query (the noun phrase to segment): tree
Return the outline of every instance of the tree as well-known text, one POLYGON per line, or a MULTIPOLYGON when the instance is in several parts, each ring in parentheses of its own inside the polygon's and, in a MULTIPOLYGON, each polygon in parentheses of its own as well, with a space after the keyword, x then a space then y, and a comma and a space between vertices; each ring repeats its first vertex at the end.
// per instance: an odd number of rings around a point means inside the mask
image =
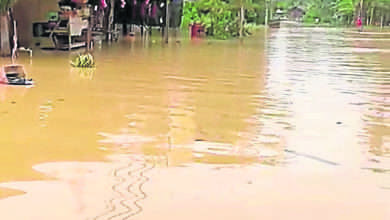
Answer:
POLYGON ((321 22, 344 24, 351 24, 351 21, 355 19, 360 15, 366 24, 378 24, 385 25, 390 18, 390 0, 282 0, 283 4, 286 9, 297 7, 303 8, 306 12, 304 20, 307 22, 312 22, 314 18, 319 18, 321 22))
POLYGON ((346 20, 349 25, 351 19, 355 16, 356 10, 357 6, 358 7, 360 0, 337 0, 334 5, 336 13, 336 14, 340 20, 345 22, 346 20))
POLYGON ((226 39, 238 35, 238 26, 239 26, 237 17, 232 9, 227 2, 220 0, 200 0, 198 1, 190 2, 186 2, 184 7, 183 20, 183 26, 193 23, 201 23, 207 31, 207 34, 219 39, 226 39))
POLYGON ((255 3, 251 0, 230 0, 229 3, 230 7, 234 10, 239 10, 238 15, 239 13, 240 19, 240 25, 239 36, 242 37, 243 37, 243 33, 245 18, 245 11, 248 10, 252 10, 256 8, 260 8, 260 5, 255 3))

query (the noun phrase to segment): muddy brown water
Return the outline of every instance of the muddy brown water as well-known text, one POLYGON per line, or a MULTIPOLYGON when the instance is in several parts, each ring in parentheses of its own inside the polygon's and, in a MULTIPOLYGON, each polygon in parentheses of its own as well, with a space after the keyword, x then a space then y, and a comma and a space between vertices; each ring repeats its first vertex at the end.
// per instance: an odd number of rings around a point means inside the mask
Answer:
MULTIPOLYGON (((24 64, 36 84, 33 88, 0 85, 0 182, 43 179, 48 177, 33 170, 32 166, 45 162, 68 161, 98 161, 113 153, 139 154, 147 156, 159 156, 167 158, 167 167, 176 167, 195 163, 214 165, 250 165, 257 164, 285 169, 315 166, 339 167, 347 172, 351 170, 363 173, 365 177, 377 183, 377 187, 387 191, 390 186, 390 38, 365 36, 343 33, 340 29, 300 28, 262 31, 243 41, 228 41, 184 40, 180 43, 162 44, 158 38, 144 42, 138 38, 126 38, 112 45, 96 45, 95 52, 97 68, 83 70, 70 67, 69 60, 76 52, 35 50, 32 60, 22 54, 17 62, 24 64)), ((15 192, 2 189, 0 196, 9 196, 15 192)), ((2 59, 0 64, 5 64, 8 60, 2 59)))

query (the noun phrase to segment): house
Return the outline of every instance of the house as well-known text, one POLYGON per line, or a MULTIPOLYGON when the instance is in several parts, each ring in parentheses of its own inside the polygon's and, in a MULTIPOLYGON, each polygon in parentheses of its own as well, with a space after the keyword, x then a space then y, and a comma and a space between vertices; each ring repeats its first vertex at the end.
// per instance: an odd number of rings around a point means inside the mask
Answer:
POLYGON ((305 14, 305 13, 304 9, 303 9, 299 7, 295 7, 291 8, 288 12, 288 19, 292 21, 302 21, 305 14))

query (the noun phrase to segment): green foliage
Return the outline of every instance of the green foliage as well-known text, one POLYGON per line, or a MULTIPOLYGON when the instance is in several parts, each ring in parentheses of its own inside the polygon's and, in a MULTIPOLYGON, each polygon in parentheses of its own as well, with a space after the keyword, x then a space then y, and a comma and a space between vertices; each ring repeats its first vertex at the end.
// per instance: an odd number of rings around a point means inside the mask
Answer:
MULTIPOLYGON (((256 13, 256 9, 261 8, 250 0, 232 0, 228 1, 218 0, 199 0, 192 2, 186 2, 184 6, 183 13, 183 18, 182 27, 185 28, 194 23, 201 23, 206 29, 208 35, 213 37, 217 39, 228 39, 232 37, 236 37, 239 35, 240 27, 240 16, 239 12, 242 6, 245 8, 248 14, 247 18, 254 22, 259 13, 256 13)), ((244 26, 243 33, 248 33, 244 26)))
POLYGON ((3 13, 7 11, 8 9, 8 8, 12 7, 12 5, 17 1, 15 0, 0 0, 0 13, 3 13))
POLYGON ((71 61, 71 65, 74 67, 85 68, 90 68, 95 67, 95 63, 93 55, 89 53, 85 53, 87 54, 79 54, 71 61))
POLYGON ((228 0, 228 3, 231 8, 239 9, 239 8, 243 7, 248 10, 248 9, 250 10, 257 9, 261 8, 261 4, 257 3, 259 2, 255 2, 252 0, 228 0))
POLYGON ((335 5, 337 10, 338 14, 343 15, 353 15, 355 8, 355 4, 353 0, 338 0, 335 5))
POLYGON ((254 33, 258 28, 259 30, 259 26, 258 26, 254 23, 247 23, 249 24, 245 24, 245 26, 244 31, 248 34, 250 34, 254 33))
POLYGON ((197 22, 200 22, 200 18, 198 8, 196 4, 196 2, 186 2, 184 5, 183 10, 182 27, 186 28, 190 25, 197 22))
POLYGON ((277 3, 278 6, 283 6, 284 9, 290 9, 294 7, 299 7, 304 9, 306 13, 304 17, 304 22, 310 23, 314 22, 318 18, 321 23, 344 24, 348 24, 361 14, 365 24, 369 19, 370 23, 377 23, 383 19, 385 24, 390 18, 390 0, 318 0, 282 0, 277 3), (360 3, 363 2, 363 6, 361 8, 360 3))
MULTIPOLYGON (((377 23, 387 24, 390 20, 390 0, 298 0, 194 0, 196 1, 186 2, 184 8, 183 27, 187 28, 191 23, 201 23, 207 28, 207 34, 219 39, 226 39, 232 37, 238 36, 241 24, 240 19, 240 9, 244 7, 245 17, 244 25, 248 22, 253 22, 259 24, 264 22, 266 5, 269 9, 269 15, 275 15, 276 9, 281 9, 286 12, 296 7, 303 9, 306 12, 302 20, 307 23, 316 23, 317 19, 322 24, 326 23, 330 25, 341 24, 351 24, 361 13, 364 25, 368 22, 376 25, 377 23), (363 1, 363 7, 359 6, 363 1)), ((243 33, 247 32, 244 28, 243 33)))
POLYGON ((249 9, 246 11, 245 18, 246 16, 246 21, 250 23, 256 23, 256 20, 259 15, 257 11, 254 9, 249 9))

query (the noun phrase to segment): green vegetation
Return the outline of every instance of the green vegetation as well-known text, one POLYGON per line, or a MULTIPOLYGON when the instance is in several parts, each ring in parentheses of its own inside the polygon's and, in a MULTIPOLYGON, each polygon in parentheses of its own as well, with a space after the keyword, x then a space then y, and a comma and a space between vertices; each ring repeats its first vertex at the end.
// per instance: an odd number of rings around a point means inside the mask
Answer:
POLYGON ((284 10, 288 10, 295 7, 301 7, 305 12, 303 20, 306 23, 316 23, 316 22, 335 25, 352 25, 360 15, 365 25, 370 25, 385 26, 390 20, 390 0, 284 0, 282 1, 278 1, 276 7, 284 10))
POLYGON ((349 23, 352 19, 354 17, 361 15, 367 25, 369 24, 376 25, 384 26, 390 18, 390 0, 338 0, 335 4, 335 14, 340 21, 349 23))
POLYGON ((248 27, 266 23, 265 20, 271 20, 277 17, 276 12, 278 10, 288 14, 292 10, 298 8, 303 10, 304 14, 301 20, 308 25, 313 24, 320 24, 323 26, 348 25, 352 25, 360 15, 364 25, 369 25, 384 26, 389 25, 390 19, 390 0, 197 0, 184 3, 182 28, 187 29, 189 25, 196 23, 202 24, 205 28, 208 35, 218 39, 227 39, 233 37, 245 36, 251 33, 248 27))
POLYGON ((15 0, 0 0, 0 14, 2 14, 6 12, 7 12, 7 10, 17 1, 15 0))
POLYGON ((90 68, 95 67, 95 63, 93 55, 89 53, 84 53, 86 54, 79 54, 71 61, 71 65, 74 67, 85 68, 90 68))
POLYGON ((227 39, 233 37, 244 36, 250 34, 250 27, 253 27, 253 21, 251 25, 247 25, 246 21, 248 18, 254 21, 256 16, 256 12, 255 10, 261 7, 257 4, 250 0, 232 0, 228 1, 218 0, 198 0, 200 1, 186 2, 183 9, 183 18, 182 27, 186 28, 190 25, 196 23, 202 24, 205 28, 208 35, 218 39, 227 39), (248 16, 245 16, 245 11, 248 16))

